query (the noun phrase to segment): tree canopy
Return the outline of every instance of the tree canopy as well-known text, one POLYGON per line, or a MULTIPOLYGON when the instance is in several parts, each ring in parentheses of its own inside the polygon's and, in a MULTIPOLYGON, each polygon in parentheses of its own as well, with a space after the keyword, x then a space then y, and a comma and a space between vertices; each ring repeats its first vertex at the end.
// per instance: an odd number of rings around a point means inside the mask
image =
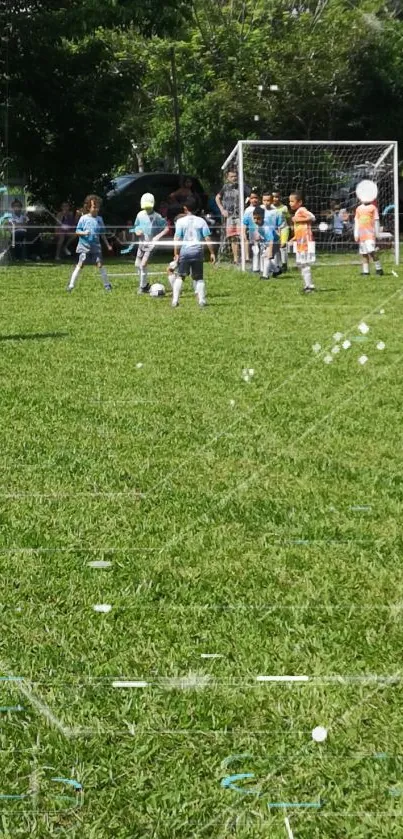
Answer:
POLYGON ((0 58, 2 119, 1 158, 12 172, 24 173, 35 196, 53 204, 67 196, 78 202, 84 192, 101 186, 112 175, 134 170, 143 163, 149 169, 176 165, 176 142, 173 104, 172 47, 175 52, 184 169, 200 177, 207 186, 215 184, 222 161, 238 139, 402 139, 403 89, 403 14, 399 0, 174 0, 105 0, 101 5, 93 0, 17 0, 4 4, 1 8, 1 48, 0 58))

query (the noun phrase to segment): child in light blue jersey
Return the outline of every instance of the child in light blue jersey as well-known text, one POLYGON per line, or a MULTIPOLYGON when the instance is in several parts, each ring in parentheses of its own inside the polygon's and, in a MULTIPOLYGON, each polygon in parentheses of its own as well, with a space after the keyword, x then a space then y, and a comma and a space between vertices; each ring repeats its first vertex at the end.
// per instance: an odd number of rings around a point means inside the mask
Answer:
POLYGON ((76 230, 79 240, 76 250, 78 257, 78 262, 71 276, 67 291, 71 292, 74 288, 76 280, 85 263, 94 264, 99 268, 105 291, 111 291, 111 285, 108 280, 107 273, 102 261, 101 238, 103 240, 109 252, 113 250, 105 235, 105 227, 103 219, 99 214, 101 203, 101 199, 96 195, 90 195, 86 197, 83 206, 83 214, 80 218, 77 225, 76 230))
POLYGON ((184 278, 190 274, 192 278, 195 292, 200 306, 206 306, 205 282, 203 277, 204 243, 206 241, 210 252, 210 261, 215 264, 215 256, 212 244, 210 230, 203 218, 194 215, 195 205, 194 198, 190 197, 183 203, 184 215, 176 221, 175 236, 174 258, 178 263, 175 281, 171 283, 173 290, 172 307, 179 306, 179 297, 184 278))
POLYGON ((150 288, 147 275, 147 266, 150 255, 157 242, 169 232, 169 226, 167 221, 158 213, 154 211, 155 201, 154 196, 150 193, 145 193, 141 199, 141 211, 137 214, 133 228, 129 231, 135 233, 135 235, 141 239, 138 249, 135 264, 140 271, 140 281, 138 293, 145 294, 149 292, 150 288))
POLYGON ((261 206, 264 211, 264 226, 273 231, 273 257, 275 264, 273 273, 277 277, 281 272, 280 243, 280 232, 283 222, 283 216, 279 209, 273 206, 273 193, 266 189, 263 193, 261 206))
POLYGON ((275 234, 275 227, 266 224, 265 212, 263 208, 259 207, 254 209, 252 218, 254 227, 253 234, 253 248, 258 248, 257 257, 257 262, 258 266, 257 270, 261 270, 261 279, 268 279, 272 274, 276 276, 278 274, 274 260, 275 234))

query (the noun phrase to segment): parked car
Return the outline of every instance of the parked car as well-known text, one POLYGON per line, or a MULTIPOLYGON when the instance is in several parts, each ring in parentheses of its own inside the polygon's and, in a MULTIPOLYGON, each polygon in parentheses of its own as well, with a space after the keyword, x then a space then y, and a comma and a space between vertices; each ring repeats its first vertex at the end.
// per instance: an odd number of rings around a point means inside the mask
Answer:
MULTIPOLYGON (((155 196, 155 207, 157 211, 161 204, 166 202, 169 195, 177 190, 181 184, 181 177, 177 174, 162 172, 145 172, 136 174, 129 174, 117 177, 112 182, 112 188, 107 192, 103 201, 102 212, 106 225, 110 227, 127 225, 127 220, 134 219, 140 208, 140 200, 142 195, 148 191, 155 196)), ((206 211, 208 197, 205 193, 199 179, 184 174, 183 179, 189 178, 192 182, 194 192, 197 202, 199 211, 206 211)))

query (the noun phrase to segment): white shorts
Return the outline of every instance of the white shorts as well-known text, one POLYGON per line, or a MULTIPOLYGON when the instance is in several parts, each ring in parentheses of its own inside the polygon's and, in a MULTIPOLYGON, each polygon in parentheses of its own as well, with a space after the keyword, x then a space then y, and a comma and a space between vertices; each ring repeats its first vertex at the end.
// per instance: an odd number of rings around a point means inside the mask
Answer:
POLYGON ((376 244, 375 240, 366 240, 364 241, 359 243, 359 251, 360 255, 367 255, 371 254, 375 251, 377 250, 376 244))
POLYGON ((298 245, 294 242, 294 251, 296 258, 296 265, 305 265, 314 263, 316 261, 315 242, 311 240, 308 244, 308 252, 299 252, 297 249, 298 245))

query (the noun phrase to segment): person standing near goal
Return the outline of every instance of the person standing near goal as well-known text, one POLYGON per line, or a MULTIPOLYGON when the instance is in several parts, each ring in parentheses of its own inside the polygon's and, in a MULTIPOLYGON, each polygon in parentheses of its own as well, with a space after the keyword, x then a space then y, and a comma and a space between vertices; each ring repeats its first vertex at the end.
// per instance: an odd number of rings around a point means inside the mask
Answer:
POLYGON ((280 248, 280 229, 283 221, 283 217, 278 208, 273 206, 273 193, 267 189, 263 191, 261 207, 264 209, 264 225, 272 232, 273 252, 273 275, 277 278, 281 273, 280 248))
POLYGON ((112 247, 106 238, 104 221, 99 214, 101 205, 101 198, 96 195, 88 195, 85 199, 83 206, 83 214, 80 218, 77 225, 76 230, 79 240, 76 250, 78 257, 78 262, 73 271, 67 290, 69 292, 73 291, 77 277, 87 261, 91 264, 95 264, 100 272, 105 291, 111 292, 112 287, 108 279, 106 268, 103 266, 100 240, 103 239, 108 251, 112 251, 112 247))
POLYGON ((362 258, 362 275, 370 275, 370 260, 374 262, 376 274, 381 277, 384 273, 379 260, 379 252, 377 248, 376 240, 380 233, 379 220, 379 213, 376 205, 372 202, 362 203, 357 207, 355 215, 354 234, 355 241, 359 244, 359 252, 362 258))
MULTIPOLYGON (((230 242, 232 251, 233 261, 236 266, 239 262, 239 250, 241 231, 241 218, 244 208, 239 206, 239 195, 238 176, 236 170, 229 170, 227 176, 227 181, 215 198, 218 208, 225 223, 225 238, 230 242)), ((244 202, 248 195, 248 190, 244 187, 244 202)))
POLYGON ((261 279, 269 279, 272 274, 276 275, 276 266, 273 260, 273 253, 275 237, 275 230, 272 226, 268 226, 265 221, 265 210, 261 207, 256 207, 253 212, 253 219, 254 227, 253 240, 259 250, 258 254, 259 258, 259 268, 261 268, 261 279))
POLYGON ((203 218, 194 215, 195 205, 195 200, 191 196, 183 204, 184 215, 177 220, 175 228, 174 262, 171 269, 176 273, 175 279, 170 280, 173 292, 172 307, 177 307, 179 303, 179 297, 184 279, 190 274, 192 278, 198 302, 201 307, 206 306, 206 294, 203 274, 204 264, 204 240, 208 244, 211 262, 215 264, 215 256, 209 228, 203 218), (174 266, 177 261, 177 267, 176 272, 174 266))
POLYGON ((281 269, 284 273, 288 270, 287 255, 287 245, 289 240, 290 230, 290 213, 287 205, 282 202, 280 192, 276 190, 273 191, 272 206, 282 217, 282 221, 280 227, 280 253, 281 269))
POLYGON ((289 203, 291 210, 294 214, 292 218, 294 229, 294 234, 291 240, 296 258, 296 266, 300 268, 304 286, 303 291, 307 293, 313 291, 315 287, 312 281, 311 266, 315 261, 315 244, 312 232, 312 224, 315 220, 315 217, 303 204, 302 194, 298 192, 290 193, 289 199, 289 203))

